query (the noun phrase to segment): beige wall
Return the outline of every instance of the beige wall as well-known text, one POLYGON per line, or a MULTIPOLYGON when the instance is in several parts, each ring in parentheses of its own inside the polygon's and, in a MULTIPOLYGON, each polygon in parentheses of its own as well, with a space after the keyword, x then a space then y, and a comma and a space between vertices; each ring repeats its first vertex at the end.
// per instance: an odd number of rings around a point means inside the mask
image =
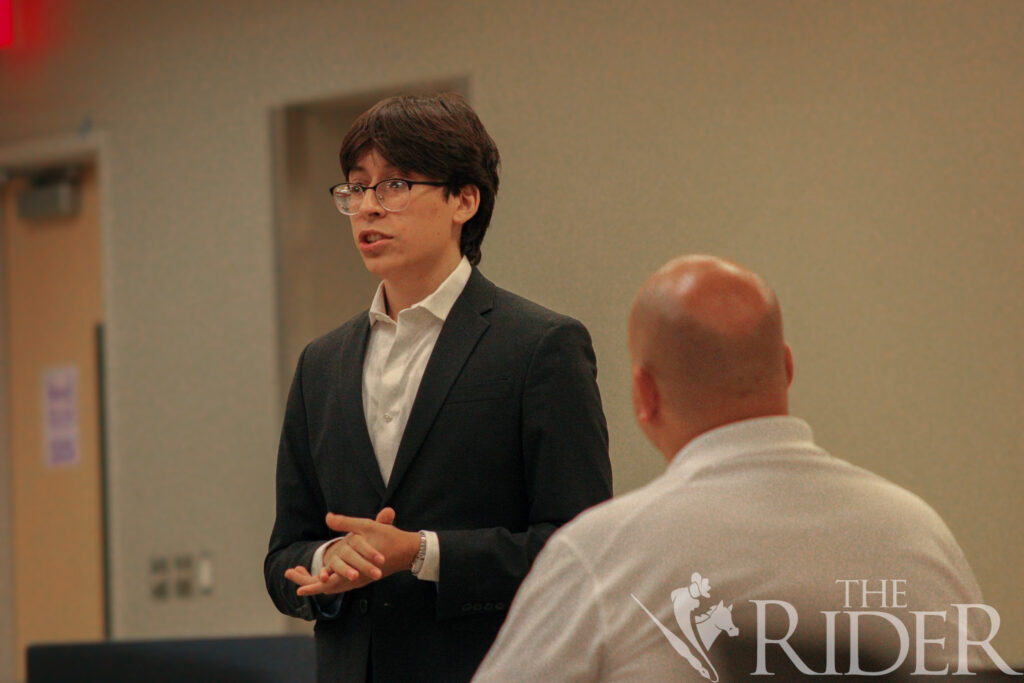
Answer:
POLYGON ((623 323, 630 298, 646 274, 674 253, 702 251, 727 255, 764 273, 780 293, 797 365, 793 411, 811 421, 823 446, 917 491, 940 511, 963 544, 990 602, 1002 612, 1004 631, 996 643, 1007 658, 1024 661, 1024 602, 1016 580, 1024 560, 1021 527, 1024 310, 1024 191, 1024 2, 832 2, 752 1, 534 2, 88 2, 42 4, 36 24, 42 46, 0 53, 0 145, 75 131, 87 116, 109 141, 109 331, 115 635, 132 637, 277 631, 283 627, 263 593, 260 565, 272 516, 272 484, 280 402, 277 354, 271 112, 285 105, 441 79, 466 78, 471 99, 504 153, 503 183, 482 266, 497 283, 583 319, 595 338, 619 492, 647 481, 663 468, 629 418, 623 323), (166 551, 212 551, 219 583, 209 599, 159 605, 146 600, 145 558, 166 551))

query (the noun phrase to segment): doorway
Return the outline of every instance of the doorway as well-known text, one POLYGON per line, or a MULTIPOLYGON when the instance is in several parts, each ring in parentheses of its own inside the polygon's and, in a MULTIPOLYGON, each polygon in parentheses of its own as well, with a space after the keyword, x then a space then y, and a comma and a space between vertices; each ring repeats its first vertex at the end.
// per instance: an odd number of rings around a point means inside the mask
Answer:
POLYGON ((99 173, 95 159, 82 159, 79 153, 67 163, 3 164, 5 180, 0 188, 0 244, 3 347, 2 404, 5 441, 0 448, 0 486, 7 504, 2 523, 6 528, 0 555, 6 566, 0 573, 5 609, 0 612, 0 634, 8 639, 6 657, 0 649, 0 677, 25 678, 25 648, 36 642, 102 640, 108 635, 105 497, 102 416, 102 333, 103 311, 99 173))

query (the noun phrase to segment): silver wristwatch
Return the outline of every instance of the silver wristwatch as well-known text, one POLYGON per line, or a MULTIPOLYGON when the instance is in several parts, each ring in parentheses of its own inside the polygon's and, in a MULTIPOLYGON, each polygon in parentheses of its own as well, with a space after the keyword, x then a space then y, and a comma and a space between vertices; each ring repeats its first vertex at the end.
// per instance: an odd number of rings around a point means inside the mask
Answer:
POLYGON ((427 537, 425 531, 419 531, 420 541, 418 553, 414 559, 410 569, 413 575, 418 575, 422 568, 426 558, 427 546, 427 537))

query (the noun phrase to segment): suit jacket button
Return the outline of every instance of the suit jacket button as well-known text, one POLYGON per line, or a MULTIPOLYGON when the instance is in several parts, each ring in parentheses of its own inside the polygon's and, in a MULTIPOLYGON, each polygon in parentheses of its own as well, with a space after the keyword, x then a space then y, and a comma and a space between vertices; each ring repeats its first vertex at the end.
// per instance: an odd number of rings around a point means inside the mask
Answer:
POLYGON ((494 604, 490 603, 485 603, 483 607, 484 611, 493 611, 495 607, 494 604))
POLYGON ((494 605, 495 609, 501 611, 499 610, 503 610, 506 608, 506 604, 502 602, 499 602, 494 605))
POLYGON ((359 601, 358 606, 359 612, 364 615, 368 613, 368 600, 364 598, 359 601))
POLYGON ((462 610, 463 612, 467 612, 472 610, 472 605, 468 603, 466 603, 462 605, 462 610))
POLYGON ((481 603, 474 603, 473 606, 473 610, 475 611, 479 611, 483 608, 481 603))

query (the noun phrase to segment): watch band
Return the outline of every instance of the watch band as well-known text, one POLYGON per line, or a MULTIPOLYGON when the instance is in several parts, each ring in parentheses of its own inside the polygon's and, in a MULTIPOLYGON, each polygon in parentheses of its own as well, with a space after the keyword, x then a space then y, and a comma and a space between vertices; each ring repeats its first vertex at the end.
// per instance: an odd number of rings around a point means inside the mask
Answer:
POLYGON ((427 546, 427 537, 425 531, 419 531, 420 541, 418 552, 412 563, 410 570, 414 575, 418 575, 422 568, 426 558, 427 546))

